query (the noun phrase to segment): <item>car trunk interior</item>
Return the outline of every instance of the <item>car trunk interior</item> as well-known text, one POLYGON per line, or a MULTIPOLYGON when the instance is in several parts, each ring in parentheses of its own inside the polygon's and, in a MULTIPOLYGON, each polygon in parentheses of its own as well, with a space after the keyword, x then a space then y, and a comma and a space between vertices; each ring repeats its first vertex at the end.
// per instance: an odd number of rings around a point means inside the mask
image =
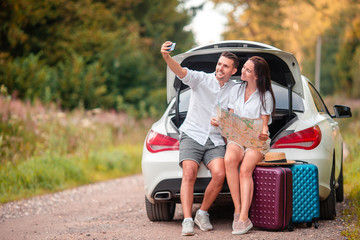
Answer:
MULTIPOLYGON (((280 85, 286 87, 288 90, 288 109, 277 109, 272 117, 272 124, 269 125, 270 137, 274 140, 281 132, 287 128, 287 127, 297 115, 293 112, 292 105, 292 87, 294 84, 294 79, 286 63, 276 56, 272 54, 264 53, 236 53, 239 58, 240 62, 239 68, 237 72, 233 77, 236 79, 240 79, 241 69, 244 63, 252 56, 256 55, 264 58, 268 63, 271 73, 271 79, 280 85)), ((198 55, 189 57, 182 62, 181 65, 190 69, 209 73, 214 72, 220 54, 216 54, 198 55)), ((183 122, 186 116, 186 112, 179 112, 179 96, 182 91, 188 88, 188 85, 183 84, 177 77, 174 82, 174 88, 176 89, 177 93, 175 105, 175 115, 171 117, 171 121, 176 128, 179 128, 183 122)))
MULTIPOLYGON (((272 143, 276 141, 274 141, 279 135, 283 135, 281 133, 286 130, 289 125, 296 119, 297 119, 297 115, 293 112, 290 119, 289 118, 289 111, 287 110, 279 110, 281 111, 276 111, 274 115, 272 117, 272 123, 269 125, 270 137, 272 139, 272 143)), ((179 119, 178 121, 176 116, 171 117, 171 121, 174 126, 178 129, 181 125, 185 119, 186 115, 186 112, 183 112, 179 114, 179 119)))

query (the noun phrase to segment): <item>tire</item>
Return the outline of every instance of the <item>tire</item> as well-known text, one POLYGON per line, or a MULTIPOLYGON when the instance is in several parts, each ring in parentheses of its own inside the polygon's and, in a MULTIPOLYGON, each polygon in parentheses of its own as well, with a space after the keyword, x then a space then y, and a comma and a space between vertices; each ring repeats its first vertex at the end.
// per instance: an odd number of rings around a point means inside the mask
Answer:
POLYGON ((336 190, 336 202, 343 202, 344 200, 344 191, 343 174, 343 163, 341 163, 341 167, 340 174, 338 180, 338 185, 339 185, 337 189, 336 190))
POLYGON ((336 216, 336 200, 335 181, 335 165, 333 161, 333 163, 332 170, 330 180, 330 193, 328 197, 328 198, 323 201, 320 202, 320 219, 325 220, 334 220, 336 216))
POLYGON ((175 211, 176 203, 174 202, 160 202, 153 204, 145 197, 145 202, 147 215, 150 221, 170 221, 173 219, 175 211))

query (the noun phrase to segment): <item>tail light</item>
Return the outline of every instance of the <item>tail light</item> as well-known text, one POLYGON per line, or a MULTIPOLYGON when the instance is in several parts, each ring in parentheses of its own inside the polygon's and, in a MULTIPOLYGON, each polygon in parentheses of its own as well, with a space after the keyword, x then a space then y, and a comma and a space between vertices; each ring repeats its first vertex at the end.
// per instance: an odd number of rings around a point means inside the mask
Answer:
POLYGON ((290 134, 281 138, 272 145, 273 150, 274 149, 279 148, 296 148, 300 149, 309 150, 316 148, 320 143, 322 135, 321 136, 321 131, 318 125, 316 125, 316 126, 305 129, 301 131, 290 134))
POLYGON ((154 153, 158 152, 165 151, 179 150, 179 142, 178 140, 168 136, 166 136, 151 130, 146 140, 146 147, 150 152, 154 153))

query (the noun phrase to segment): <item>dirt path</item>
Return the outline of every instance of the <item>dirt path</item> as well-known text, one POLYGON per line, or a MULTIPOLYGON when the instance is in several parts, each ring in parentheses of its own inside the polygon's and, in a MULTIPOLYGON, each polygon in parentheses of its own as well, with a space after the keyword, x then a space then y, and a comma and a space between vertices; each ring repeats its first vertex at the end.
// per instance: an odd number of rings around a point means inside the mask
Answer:
MULTIPOLYGON (((240 237, 231 235, 232 210, 223 206, 215 206, 210 213, 215 230, 210 232, 201 232, 198 228, 194 228, 196 235, 192 237, 180 237, 182 216, 179 204, 177 207, 174 221, 168 222, 150 222, 146 215, 144 201, 143 180, 141 175, 128 177, 81 187, 74 189, 15 202, 8 203, 0 206, 0 239, 8 240, 13 239, 87 239, 91 240, 98 239, 153 239, 241 239, 346 239, 341 236, 341 231, 346 229, 340 217, 347 204, 341 203, 337 205, 338 215, 337 219, 333 221, 320 221, 319 229, 308 228, 304 225, 297 225, 293 232, 284 231, 278 232, 265 231, 254 228, 247 234, 240 237)), ((194 209, 199 206, 195 205, 194 209)))

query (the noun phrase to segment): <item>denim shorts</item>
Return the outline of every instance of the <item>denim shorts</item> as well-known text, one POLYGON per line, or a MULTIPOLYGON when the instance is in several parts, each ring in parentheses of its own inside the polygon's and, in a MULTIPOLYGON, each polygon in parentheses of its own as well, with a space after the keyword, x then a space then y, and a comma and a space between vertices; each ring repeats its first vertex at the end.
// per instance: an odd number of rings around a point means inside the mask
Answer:
POLYGON ((180 139, 179 154, 179 164, 182 168, 182 161, 186 160, 190 160, 195 161, 199 166, 202 160, 206 166, 213 160, 217 158, 224 158, 226 147, 225 149, 225 145, 215 146, 213 142, 209 138, 204 146, 200 144, 184 133, 183 132, 180 139))

